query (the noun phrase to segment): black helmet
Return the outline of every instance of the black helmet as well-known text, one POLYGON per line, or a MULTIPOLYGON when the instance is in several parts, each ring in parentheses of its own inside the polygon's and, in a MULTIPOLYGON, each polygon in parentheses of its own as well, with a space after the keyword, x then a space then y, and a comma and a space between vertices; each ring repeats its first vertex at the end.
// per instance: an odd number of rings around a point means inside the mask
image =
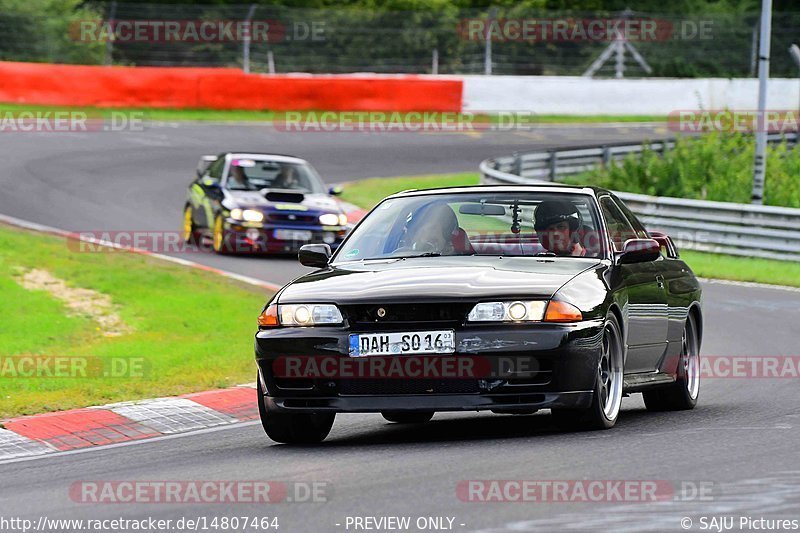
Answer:
POLYGON ((548 200, 540 203, 536 209, 534 215, 534 227, 536 231, 541 231, 554 224, 560 222, 565 221, 569 222, 570 230, 572 232, 576 231, 580 226, 580 215, 575 205, 568 201, 562 200, 548 200))

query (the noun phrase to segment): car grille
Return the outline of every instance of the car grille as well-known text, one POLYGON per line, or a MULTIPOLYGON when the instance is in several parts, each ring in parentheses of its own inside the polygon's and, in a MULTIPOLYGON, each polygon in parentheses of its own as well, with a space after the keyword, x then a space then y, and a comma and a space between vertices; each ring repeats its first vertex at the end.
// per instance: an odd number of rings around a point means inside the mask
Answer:
POLYGON ((290 224, 300 224, 305 225, 314 224, 318 224, 318 215, 300 214, 295 213, 291 214, 287 213, 271 213, 267 215, 267 220, 271 222, 290 224))
POLYGON ((413 324, 423 327, 440 327, 446 325, 454 326, 463 323, 474 304, 470 303, 466 304, 450 302, 446 303, 404 304, 368 305, 352 305, 340 307, 351 325, 360 327, 370 325, 408 325, 413 324), (379 316, 379 309, 383 309, 385 313, 384 317, 379 316))
POLYGON ((477 380, 449 379, 353 379, 351 380, 339 380, 339 395, 391 395, 434 394, 465 394, 476 393, 480 391, 477 380))

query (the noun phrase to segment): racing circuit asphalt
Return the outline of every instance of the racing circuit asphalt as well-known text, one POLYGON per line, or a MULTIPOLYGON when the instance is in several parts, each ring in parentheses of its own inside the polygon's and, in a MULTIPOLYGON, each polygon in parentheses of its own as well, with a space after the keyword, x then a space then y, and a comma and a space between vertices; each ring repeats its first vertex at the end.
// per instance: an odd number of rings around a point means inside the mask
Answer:
MULTIPOLYGON (((559 433, 551 425, 547 411, 535 415, 437 414, 429 425, 401 426, 387 423, 378 415, 339 415, 329 438, 319 446, 296 447, 271 443, 256 423, 240 424, 218 430, 0 465, 0 517, 15 516, 61 518, 278 516, 282 532, 344 531, 346 516, 454 516, 454 531, 496 530, 501 531, 682 531, 681 518, 693 517, 696 531, 700 515, 800 518, 800 471, 797 444, 800 440, 800 399, 798 379, 705 379, 698 408, 690 412, 648 413, 637 395, 625 400, 617 427, 607 432, 559 433), (232 480, 329 481, 329 502, 262 505, 137 504, 95 505, 74 503, 67 492, 71 484, 83 480, 232 480), (675 483, 712 483, 711 499, 652 503, 464 503, 455 495, 458 482, 472 479, 605 480, 666 480, 675 483)), ((474 170, 481 159, 528 148, 639 139, 664 135, 649 128, 560 126, 529 132, 484 134, 290 134, 255 125, 184 125, 155 125, 142 132, 67 134, 4 134, 0 147, 4 168, 1 174, 0 213, 74 231, 105 230, 177 230, 184 192, 199 154, 236 149, 293 153, 309 159, 331 183, 367 177, 474 170)), ((800 292, 706 281, 704 285, 705 334, 702 355, 796 355, 800 320, 800 292)), ((304 271, 292 259, 256 259, 193 254, 190 259, 280 284, 304 271)))

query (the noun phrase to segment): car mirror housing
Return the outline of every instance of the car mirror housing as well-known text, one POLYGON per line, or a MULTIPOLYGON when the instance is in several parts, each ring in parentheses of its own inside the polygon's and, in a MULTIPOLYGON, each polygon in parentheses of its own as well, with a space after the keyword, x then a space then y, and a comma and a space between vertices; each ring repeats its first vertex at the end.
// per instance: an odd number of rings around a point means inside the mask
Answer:
POLYGON ((658 242, 663 252, 666 257, 675 259, 679 258, 679 253, 676 246, 670 236, 661 232, 651 231, 650 234, 652 238, 658 242))
POLYGON ((338 185, 336 186, 331 186, 329 189, 329 195, 336 196, 341 195, 343 191, 343 187, 338 185))
POLYGON ((652 261, 656 260, 660 255, 660 245, 655 239, 629 239, 624 243, 623 250, 617 255, 619 264, 628 264, 652 261))
POLYGON ((212 163, 218 160, 218 156, 214 155, 203 155, 200 159, 196 168, 196 173, 198 177, 201 177, 212 163))
POLYGON ((325 244, 309 244, 301 247, 298 253, 299 262, 304 266, 322 268, 326 267, 331 256, 331 250, 329 245, 325 244))

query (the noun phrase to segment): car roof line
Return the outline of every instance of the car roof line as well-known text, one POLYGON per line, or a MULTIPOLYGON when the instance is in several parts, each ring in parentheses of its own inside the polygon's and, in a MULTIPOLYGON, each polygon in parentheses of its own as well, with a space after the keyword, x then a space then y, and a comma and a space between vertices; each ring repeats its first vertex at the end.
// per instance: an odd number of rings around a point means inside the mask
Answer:
POLYGON ((585 194, 592 192, 596 194, 600 192, 606 192, 606 190, 598 187, 588 185, 584 186, 579 185, 555 184, 506 185, 493 185, 480 184, 474 185, 434 187, 423 189, 410 189, 391 194, 388 198, 423 195, 425 193, 441 194, 447 192, 468 192, 476 190, 523 191, 528 191, 545 192, 549 189, 554 189, 564 193, 573 194, 585 194))
POLYGON ((262 152, 235 152, 225 152, 224 155, 227 156, 233 156, 237 157, 246 156, 253 156, 276 157, 282 157, 294 159, 301 161, 307 162, 308 161, 298 156, 287 154, 270 153, 262 152))

